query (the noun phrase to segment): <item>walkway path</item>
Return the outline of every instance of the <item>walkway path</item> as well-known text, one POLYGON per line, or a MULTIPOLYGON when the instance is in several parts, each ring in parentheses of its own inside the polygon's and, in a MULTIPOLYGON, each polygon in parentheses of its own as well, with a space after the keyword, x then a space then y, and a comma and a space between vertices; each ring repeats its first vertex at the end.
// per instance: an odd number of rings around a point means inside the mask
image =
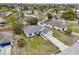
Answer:
POLYGON ((52 36, 50 32, 48 32, 48 33, 44 35, 44 33, 41 34, 44 36, 54 44, 62 51, 63 51, 63 50, 68 48, 68 46, 64 44, 60 41, 54 37, 52 36))

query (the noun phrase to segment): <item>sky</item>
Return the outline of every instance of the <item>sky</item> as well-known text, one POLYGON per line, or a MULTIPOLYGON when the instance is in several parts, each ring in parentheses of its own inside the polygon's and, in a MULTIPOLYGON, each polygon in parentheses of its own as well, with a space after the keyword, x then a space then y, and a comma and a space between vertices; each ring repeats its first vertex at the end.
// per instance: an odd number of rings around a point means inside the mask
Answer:
POLYGON ((61 4, 59 3, 65 4, 63 3, 67 4, 74 3, 79 3, 79 0, 0 0, 0 3, 37 3, 35 4, 40 3, 52 3, 61 4))

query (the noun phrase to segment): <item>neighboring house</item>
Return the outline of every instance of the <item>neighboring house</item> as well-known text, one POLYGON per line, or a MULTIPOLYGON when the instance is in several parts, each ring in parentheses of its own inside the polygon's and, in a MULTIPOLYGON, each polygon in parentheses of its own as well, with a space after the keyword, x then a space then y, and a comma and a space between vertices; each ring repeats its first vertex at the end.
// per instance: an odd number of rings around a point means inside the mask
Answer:
POLYGON ((76 5, 76 15, 78 19, 79 17, 79 5, 76 5))
POLYGON ((79 10, 76 10, 77 18, 79 18, 79 10))
POLYGON ((0 17, 4 17, 5 15, 5 13, 0 13, 0 17))
POLYGON ((11 48, 12 42, 6 39, 7 40, 0 40, 0 55, 11 55, 11 48))
POLYGON ((6 24, 5 20, 2 18, 0 18, 0 27, 7 25, 6 24))
POLYGON ((30 15, 35 13, 31 10, 24 10, 23 13, 25 15, 30 15))
POLYGON ((79 42, 75 43, 74 45, 67 49, 59 53, 58 55, 79 55, 79 42))
POLYGON ((65 27, 65 22, 61 20, 46 20, 42 22, 38 25, 47 26, 51 28, 54 28, 61 31, 68 29, 65 27))
POLYGON ((38 25, 34 25, 30 26, 23 28, 23 30, 27 37, 36 36, 34 35, 40 34, 40 33, 44 28, 42 26, 38 25))
POLYGON ((7 16, 8 16, 13 12, 7 12, 3 13, 0 13, 0 18, 7 16))
POLYGON ((34 14, 37 14, 42 13, 41 10, 34 10, 34 14))

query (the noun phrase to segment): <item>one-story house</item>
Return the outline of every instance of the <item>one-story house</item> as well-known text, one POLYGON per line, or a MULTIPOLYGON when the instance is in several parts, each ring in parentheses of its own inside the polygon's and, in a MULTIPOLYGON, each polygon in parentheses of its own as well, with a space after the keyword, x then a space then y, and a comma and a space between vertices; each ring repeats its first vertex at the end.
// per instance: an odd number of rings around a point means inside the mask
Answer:
POLYGON ((0 55, 11 55, 11 50, 12 46, 11 48, 12 42, 10 40, 4 39, 5 40, 0 40, 0 55))
POLYGON ((13 13, 11 12, 3 12, 5 13, 0 13, 0 17, 2 18, 3 17, 8 16, 13 13))
POLYGON ((42 22, 41 21, 40 25, 43 24, 41 25, 48 26, 50 28, 54 28, 61 31, 68 29, 65 27, 65 22, 61 20, 46 20, 42 22))
POLYGON ((76 10, 76 15, 78 19, 79 17, 79 10, 76 10))
POLYGON ((41 10, 34 10, 34 14, 38 14, 41 13, 41 10))
POLYGON ((31 25, 33 26, 24 27, 23 30, 27 37, 36 36, 34 35, 40 34, 40 32, 45 28, 39 25, 31 25))
POLYGON ((0 13, 0 17, 4 17, 5 15, 5 13, 0 13))
POLYGON ((0 18, 0 27, 5 26, 6 25, 6 21, 2 18, 0 18))
POLYGON ((31 10, 24 10, 23 13, 25 15, 30 15, 35 13, 31 10))

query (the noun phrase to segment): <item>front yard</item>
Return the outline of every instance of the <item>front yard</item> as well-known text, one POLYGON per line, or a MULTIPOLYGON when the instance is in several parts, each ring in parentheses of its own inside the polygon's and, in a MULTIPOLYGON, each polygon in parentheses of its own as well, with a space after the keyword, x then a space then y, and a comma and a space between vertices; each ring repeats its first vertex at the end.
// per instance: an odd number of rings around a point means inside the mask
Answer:
POLYGON ((74 32, 79 33, 79 29, 76 24, 69 24, 68 23, 67 28, 73 31, 74 32))
POLYGON ((75 40, 73 42, 73 37, 71 35, 67 35, 63 32, 61 32, 57 30, 53 29, 52 32, 53 30, 53 36, 57 38, 59 40, 65 44, 70 46, 73 45, 75 40))
POLYGON ((59 48, 57 47, 49 41, 48 40, 44 40, 41 36, 36 36, 31 38, 27 38, 26 36, 22 34, 23 35, 18 36, 24 38, 26 42, 26 45, 25 45, 23 50, 21 50, 16 54, 21 54, 34 55, 39 55, 37 54, 43 55, 41 54, 46 55, 51 54, 55 54, 59 52, 60 52, 59 48))

